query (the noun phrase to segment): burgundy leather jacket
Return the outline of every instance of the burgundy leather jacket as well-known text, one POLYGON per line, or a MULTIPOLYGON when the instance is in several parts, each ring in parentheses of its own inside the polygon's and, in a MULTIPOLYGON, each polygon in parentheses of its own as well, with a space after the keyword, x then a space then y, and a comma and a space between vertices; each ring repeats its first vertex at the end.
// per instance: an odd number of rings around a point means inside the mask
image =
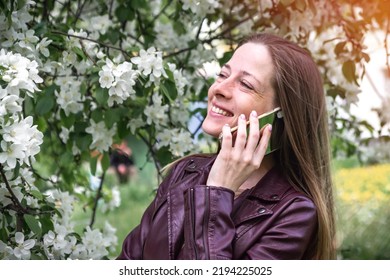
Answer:
POLYGON ((179 161, 161 184, 154 200, 145 212, 140 223, 124 240, 122 251, 117 259, 309 259, 313 258, 316 245, 317 229, 317 218, 316 207, 310 199, 293 188, 275 167, 268 172, 253 188, 245 191, 235 199, 232 191, 222 187, 210 186, 205 185, 212 164, 215 160, 215 156, 209 158, 194 156, 179 161))

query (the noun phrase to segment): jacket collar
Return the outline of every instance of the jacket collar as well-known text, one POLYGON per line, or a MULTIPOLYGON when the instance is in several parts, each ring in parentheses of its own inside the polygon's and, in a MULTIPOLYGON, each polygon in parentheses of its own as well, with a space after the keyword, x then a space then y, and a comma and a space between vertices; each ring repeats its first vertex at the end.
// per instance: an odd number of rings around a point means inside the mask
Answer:
POLYGON ((208 174, 208 172, 211 168, 217 156, 216 154, 212 154, 208 155, 199 155, 191 156, 186 159, 185 168, 186 171, 191 172, 195 172, 202 171, 206 170, 208 174))
POLYGON ((252 189, 247 197, 254 197, 266 201, 279 201, 283 196, 290 188, 291 186, 286 179, 282 173, 278 168, 274 166, 274 167, 270 169, 252 189))

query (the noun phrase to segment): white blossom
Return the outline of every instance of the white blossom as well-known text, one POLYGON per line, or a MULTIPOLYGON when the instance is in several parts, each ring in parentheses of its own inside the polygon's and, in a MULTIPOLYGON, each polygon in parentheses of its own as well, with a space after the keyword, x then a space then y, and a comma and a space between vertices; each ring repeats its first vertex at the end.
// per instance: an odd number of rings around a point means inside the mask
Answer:
POLYGON ((74 52, 70 52, 64 51, 62 53, 62 60, 65 66, 72 65, 74 65, 77 60, 77 56, 74 52))
POLYGON ((36 61, 31 61, 24 57, 19 54, 14 54, 3 49, 0 49, 0 77, 3 81, 7 83, 7 88, 10 88, 14 93, 19 93, 19 90, 26 90, 28 95, 32 96, 31 93, 39 90, 36 85, 37 83, 41 83, 43 82, 42 78, 38 76, 38 71, 37 69, 38 65, 36 61))
POLYGON ((166 75, 163 68, 162 53, 157 51, 154 47, 150 47, 150 48, 146 50, 140 50, 138 57, 132 57, 131 62, 137 65, 139 71, 144 75, 149 77, 150 81, 157 82, 162 75, 166 75))
POLYGON ((102 233, 97 229, 92 230, 89 226, 88 226, 82 238, 82 241, 87 250, 88 254, 88 257, 92 259, 100 259, 108 254, 108 253, 107 249, 103 246, 104 242, 104 238, 102 233))
POLYGON ((132 64, 128 62, 124 62, 120 64, 117 64, 107 58, 106 63, 99 72, 99 81, 101 88, 109 88, 109 94, 108 105, 111 107, 114 103, 121 104, 130 97, 133 98, 135 92, 133 88, 135 84, 138 75, 136 71, 132 69, 132 64))
POLYGON ((110 211, 120 206, 121 200, 120 192, 118 187, 116 186, 114 186, 111 190, 111 198, 108 202, 104 202, 102 205, 101 209, 103 213, 110 211))
POLYGON ((193 152, 195 148, 191 135, 189 132, 181 128, 174 129, 166 129, 162 131, 157 134, 157 140, 158 142, 157 147, 169 146, 169 150, 171 151, 173 155, 180 157, 185 155, 185 153, 189 152, 193 152))
POLYGON ((183 3, 183 10, 190 10, 195 14, 200 17, 202 17, 208 14, 212 14, 219 5, 218 0, 181 0, 183 3))
POLYGON ((135 134, 136 129, 137 129, 144 126, 145 125, 145 121, 142 118, 142 116, 139 116, 136 118, 131 119, 129 123, 127 124, 127 128, 129 128, 132 134, 135 134))
POLYGON ((116 228, 113 227, 106 221, 103 229, 104 243, 103 243, 105 247, 109 248, 113 248, 117 245, 118 239, 116 235, 116 228))
POLYGON ((58 105, 62 108, 68 117, 70 113, 75 114, 83 110, 83 102, 85 99, 80 92, 80 88, 81 82, 74 77, 66 76, 68 77, 63 77, 56 79, 60 86, 60 91, 55 90, 55 94, 57 98, 56 101, 58 105))
POLYGON ((170 149, 172 153, 176 156, 184 156, 185 153, 193 151, 195 147, 193 143, 193 140, 190 133, 184 129, 180 129, 177 133, 174 134, 172 138, 172 142, 170 144, 170 149))
POLYGON ((43 55, 46 57, 49 57, 50 53, 47 47, 49 45, 52 43, 52 40, 48 40, 47 38, 43 38, 36 46, 36 50, 37 50, 43 55))
POLYGON ((23 151, 23 146, 20 144, 8 143, 2 139, 1 144, 0 160, 0 164, 6 163, 7 164, 9 168, 15 168, 17 161, 21 161, 25 158, 25 154, 23 151))
POLYGON ((167 113, 168 109, 168 105, 162 105, 162 98, 158 93, 154 93, 152 97, 153 103, 145 108, 144 113, 144 114, 147 118, 147 122, 149 125, 153 123, 158 127, 162 126, 166 124, 168 120, 167 113))
POLYGON ((113 22, 110 19, 108 14, 104 14, 106 15, 102 15, 91 17, 90 19, 89 30, 92 31, 96 31, 100 33, 101 34, 105 34, 110 26, 113 26, 113 22))
POLYGON ((96 123, 92 120, 91 119, 91 124, 86 130, 87 133, 91 134, 93 139, 91 144, 90 147, 92 149, 96 149, 100 152, 103 153, 104 151, 108 151, 113 142, 113 136, 115 135, 116 131, 116 126, 114 125, 111 129, 107 129, 105 125, 104 121, 102 121, 98 123, 96 123))
POLYGON ((30 29, 25 32, 17 34, 17 39, 20 41, 16 44, 22 48, 25 48, 29 50, 29 51, 33 51, 35 49, 35 45, 39 40, 39 38, 38 37, 34 35, 35 31, 30 29))
POLYGON ((3 152, 7 152, 11 158, 14 157, 23 161, 27 164, 29 164, 28 158, 34 159, 34 157, 40 150, 40 146, 43 141, 43 134, 38 130, 36 125, 33 125, 33 119, 30 115, 27 118, 23 119, 19 122, 16 121, 12 124, 3 127, 0 131, 3 136, 3 141, 8 143, 1 143, 2 148, 3 152), (23 151, 24 155, 21 154, 23 151))
POLYGON ((61 131, 59 135, 60 138, 65 145, 68 141, 70 132, 72 132, 74 129, 73 125, 70 129, 68 129, 65 127, 61 127, 61 131))
POLYGON ((22 111, 22 105, 21 107, 22 100, 19 96, 15 95, 8 95, 8 91, 7 90, 0 87, 0 124, 2 121, 3 117, 9 114, 9 115, 13 115, 14 114, 22 111))
POLYGON ((16 232, 15 235, 15 241, 17 245, 13 250, 13 252, 16 258, 25 260, 30 259, 31 254, 30 249, 31 249, 35 246, 36 241, 32 239, 25 240, 25 235, 21 232, 16 232))
POLYGON ((172 71, 174 78, 176 86, 178 93, 178 95, 183 95, 185 86, 188 84, 188 80, 184 77, 181 70, 176 69, 176 65, 171 63, 168 63, 168 66, 171 71, 172 71))
POLYGON ((0 241, 0 255, 1 259, 15 259, 12 247, 8 245, 1 240, 0 241))
POLYGON ((100 75, 99 82, 101 87, 104 88, 110 88, 112 85, 114 81, 114 76, 113 76, 111 71, 106 71, 103 70, 99 71, 99 77, 100 75))
MULTIPOLYGON (((0 201, 1 205, 6 206, 14 202, 9 198, 11 197, 9 192, 1 183, 0 188, 0 201)), ((21 191, 21 187, 13 187, 13 189, 12 190, 16 198, 20 201, 22 200, 24 196, 22 192, 21 191)))

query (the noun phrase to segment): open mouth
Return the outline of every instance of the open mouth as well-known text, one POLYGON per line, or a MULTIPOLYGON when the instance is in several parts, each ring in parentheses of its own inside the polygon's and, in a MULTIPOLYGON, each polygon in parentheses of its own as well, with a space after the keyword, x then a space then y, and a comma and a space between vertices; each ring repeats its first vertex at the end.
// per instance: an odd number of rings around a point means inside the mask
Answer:
POLYGON ((233 115, 232 113, 220 108, 215 106, 214 104, 211 109, 212 112, 225 116, 230 117, 234 116, 233 115))

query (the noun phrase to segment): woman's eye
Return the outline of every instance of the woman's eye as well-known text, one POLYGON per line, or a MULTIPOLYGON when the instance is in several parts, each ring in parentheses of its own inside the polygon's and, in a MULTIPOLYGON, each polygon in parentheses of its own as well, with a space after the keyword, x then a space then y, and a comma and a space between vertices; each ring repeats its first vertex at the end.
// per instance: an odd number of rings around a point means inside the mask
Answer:
POLYGON ((220 78, 226 78, 227 76, 227 75, 221 72, 220 73, 216 75, 220 78))
POLYGON ((244 81, 241 81, 241 85, 248 89, 253 90, 252 84, 251 86, 249 83, 248 83, 244 81))

